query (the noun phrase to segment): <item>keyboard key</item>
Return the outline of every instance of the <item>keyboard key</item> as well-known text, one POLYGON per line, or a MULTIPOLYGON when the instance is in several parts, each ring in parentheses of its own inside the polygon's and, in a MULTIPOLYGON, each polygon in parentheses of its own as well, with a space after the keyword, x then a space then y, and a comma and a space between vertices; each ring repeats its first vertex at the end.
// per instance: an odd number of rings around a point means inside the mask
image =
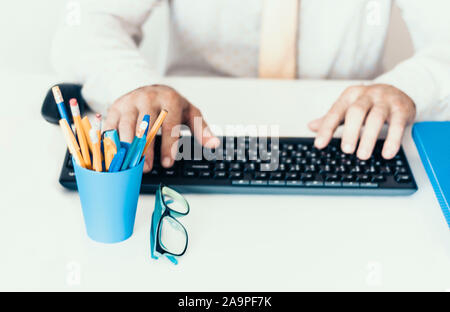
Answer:
POLYGON ((359 182, 342 182, 342 186, 345 187, 359 187, 359 182))
POLYGON ((314 179, 314 175, 310 173, 303 173, 302 175, 301 173, 300 179, 303 181, 310 181, 314 179))
POLYGON ((211 172, 209 171, 200 171, 199 173, 199 177, 203 178, 207 178, 211 177, 211 172))
POLYGON ((325 181, 324 184, 324 186, 329 187, 341 187, 342 185, 343 184, 339 181, 325 181))
POLYGON ((299 178, 299 174, 294 172, 289 172, 291 173, 286 173, 286 179, 289 180, 298 180, 299 178))
POLYGON ((150 171, 150 172, 149 174, 153 176, 159 176, 160 171, 158 170, 160 169, 154 168, 150 171))
POLYGON ((222 179, 227 177, 227 172, 223 171, 216 171, 214 175, 214 178, 218 179, 222 179))
POLYGON ((185 168, 187 169, 202 170, 209 170, 210 166, 210 164, 202 162, 188 162, 185 164, 185 168))
POLYGON ((305 182, 305 186, 315 187, 319 187, 323 186, 323 182, 322 181, 314 180, 312 181, 307 181, 305 182))
POLYGON ((266 185, 269 183, 265 180, 251 180, 251 185, 258 185, 263 186, 261 185, 266 185))
POLYGON ((347 175, 343 175, 341 180, 344 182, 354 182, 355 178, 354 175, 350 174, 345 174, 347 175))
POLYGON ((394 170, 394 174, 397 175, 401 174, 405 174, 407 173, 407 169, 404 167, 395 167, 394 170))
POLYGON ((264 163, 260 164, 260 169, 258 170, 263 171, 273 171, 278 169, 279 165, 280 164, 275 163, 271 164, 272 163, 264 163))
POLYGON ((184 170, 183 175, 186 177, 194 177, 196 176, 196 172, 193 170, 184 170))
POLYGON ((286 180, 286 185, 289 186, 303 186, 304 184, 304 182, 299 180, 288 180, 287 182, 286 180))
POLYGON ((357 177, 357 181, 360 182, 369 182, 370 180, 370 179, 369 175, 365 174, 359 174, 357 177))
POLYGON ((244 169, 245 171, 252 172, 256 170, 256 167, 254 163, 247 163, 246 165, 245 163, 244 169))
POLYGON ((269 180, 268 184, 271 186, 283 186, 285 185, 285 181, 283 180, 269 180))
POLYGON ((375 188, 379 187, 378 186, 378 183, 370 182, 362 182, 364 183, 360 183, 360 187, 375 188))
POLYGON ((243 174, 240 172, 236 171, 232 171, 231 173, 230 171, 229 178, 232 179, 238 179, 242 178, 243 174))
POLYGON ((222 170, 220 171, 226 170, 226 164, 221 162, 220 163, 216 163, 215 166, 215 170, 222 170))
POLYGON ((280 180, 284 179, 284 174, 280 172, 274 172, 270 174, 270 179, 273 180, 280 180))
POLYGON ((177 176, 176 175, 176 170, 170 169, 168 170, 166 170, 163 172, 164 176, 169 177, 177 176))
POLYGON ((232 180, 232 185, 249 185, 250 181, 248 180, 232 180))
POLYGON ((403 174, 401 175, 397 175, 395 176, 395 180, 399 183, 407 183, 411 181, 411 177, 408 175, 403 174))
POLYGON ((255 172, 254 176, 256 180, 257 179, 267 179, 269 178, 269 174, 266 172, 255 172))
POLYGON ((230 170, 237 171, 241 170, 241 164, 239 163, 230 163, 230 170))
POLYGON ((376 175, 375 174, 372 178, 372 182, 384 182, 385 180, 385 179, 384 175, 380 174, 376 175))
POLYGON ((323 173, 328 173, 332 171, 332 169, 330 165, 321 165, 320 167, 320 171, 321 175, 323 173))
POLYGON ((336 174, 328 174, 325 176, 325 180, 328 181, 339 181, 340 177, 336 174))

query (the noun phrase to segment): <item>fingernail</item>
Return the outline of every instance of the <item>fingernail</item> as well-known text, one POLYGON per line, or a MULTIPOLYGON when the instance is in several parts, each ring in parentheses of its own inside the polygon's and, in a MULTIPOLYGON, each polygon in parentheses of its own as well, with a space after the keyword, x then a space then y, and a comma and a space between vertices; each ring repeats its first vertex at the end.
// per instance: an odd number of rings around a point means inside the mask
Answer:
POLYGON ((343 145, 342 150, 346 153, 351 153, 353 148, 352 145, 347 143, 348 144, 344 144, 344 147, 343 145))
POLYGON ((210 148, 217 148, 215 147, 219 146, 220 142, 218 138, 215 137, 210 139, 206 142, 205 147, 210 148))
POLYGON ((325 140, 321 137, 319 137, 315 139, 315 143, 316 147, 319 147, 320 148, 324 146, 325 144, 325 140))
POLYGON ((362 159, 366 159, 369 158, 370 154, 369 156, 369 151, 365 149, 361 149, 363 150, 359 150, 358 153, 358 158, 362 159))
POLYGON ((383 152, 384 158, 392 158, 394 155, 394 150, 389 148, 388 148, 383 152))
POLYGON ((171 167, 172 162, 170 157, 165 157, 162 162, 163 167, 167 168, 171 167))

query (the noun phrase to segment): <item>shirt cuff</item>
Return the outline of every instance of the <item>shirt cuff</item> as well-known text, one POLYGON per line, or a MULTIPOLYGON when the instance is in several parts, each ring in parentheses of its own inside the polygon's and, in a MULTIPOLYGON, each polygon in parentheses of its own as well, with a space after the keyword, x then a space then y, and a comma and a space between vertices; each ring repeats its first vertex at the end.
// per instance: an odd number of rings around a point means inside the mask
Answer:
POLYGON ((435 82, 433 78, 426 71, 413 66, 408 67, 408 64, 401 64, 392 70, 380 76, 374 80, 374 83, 381 84, 388 84, 400 90, 410 97, 416 106, 416 119, 421 119, 425 116, 431 113, 431 109, 439 100, 439 94, 437 94, 435 82))

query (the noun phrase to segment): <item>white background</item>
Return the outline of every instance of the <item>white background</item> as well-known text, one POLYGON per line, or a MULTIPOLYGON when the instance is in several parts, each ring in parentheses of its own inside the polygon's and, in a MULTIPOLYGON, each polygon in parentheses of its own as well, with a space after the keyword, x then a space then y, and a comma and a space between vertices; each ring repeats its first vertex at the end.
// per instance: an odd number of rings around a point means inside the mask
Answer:
MULTIPOLYGON (((49 56, 53 34, 61 21, 66 10, 68 1, 62 0, 2 0, 0 4, 0 36, 2 44, 0 50, 0 71, 13 71, 37 73, 48 73, 52 71, 49 56)), ((409 57, 412 53, 412 46, 408 32, 398 9, 394 8, 389 35, 387 42, 384 64, 386 69, 390 69, 401 60, 409 57)), ((145 27, 146 36, 142 47, 151 64, 155 64, 159 50, 158 43, 161 37, 167 34, 164 25, 164 20, 167 16, 167 7, 162 6, 154 12, 145 27)))

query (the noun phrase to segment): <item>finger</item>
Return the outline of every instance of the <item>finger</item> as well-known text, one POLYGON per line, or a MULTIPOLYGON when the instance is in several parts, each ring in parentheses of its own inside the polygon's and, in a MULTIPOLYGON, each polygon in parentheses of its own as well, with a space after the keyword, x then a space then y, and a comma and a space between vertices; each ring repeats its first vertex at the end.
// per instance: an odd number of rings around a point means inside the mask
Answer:
POLYGON ((163 167, 168 168, 172 167, 176 155, 175 154, 176 148, 178 145, 178 141, 180 134, 180 129, 182 118, 182 107, 178 100, 177 103, 172 103, 165 106, 168 112, 167 116, 161 127, 162 131, 161 156, 161 163, 163 167))
POLYGON ((327 113, 323 118, 322 116, 322 121, 317 131, 316 140, 315 138, 314 144, 318 149, 322 149, 328 145, 336 129, 340 124, 344 117, 345 110, 347 105, 346 104, 346 99, 342 96, 338 100, 327 113))
POLYGON ((369 109, 372 104, 371 99, 365 96, 361 96, 356 102, 349 107, 345 116, 345 121, 342 139, 341 148, 344 153, 350 154, 354 153, 356 146, 360 133, 361 128, 366 116, 369 109))
POLYGON ((364 90, 364 86, 351 86, 346 89, 340 96, 328 112, 323 118, 322 122, 320 126, 314 143, 317 148, 321 149, 328 145, 334 133, 343 120, 348 106, 356 100, 364 90))
POLYGON ((106 121, 105 119, 104 126, 104 131, 115 129, 117 129, 120 117, 120 113, 116 110, 114 109, 112 109, 108 111, 106 121))
POLYGON ((365 160, 369 158, 372 153, 376 143, 377 139, 382 128, 385 122, 389 112, 387 106, 379 105, 372 108, 367 117, 365 124, 365 128, 362 135, 358 149, 357 154, 358 158, 365 160))
POLYGON ((219 146, 220 142, 218 138, 213 135, 209 127, 204 119, 200 110, 196 107, 190 104, 186 123, 190 128, 196 140, 204 146, 208 148, 215 148, 219 146))
POLYGON ((137 111, 129 111, 121 116, 119 122, 118 128, 120 140, 124 142, 131 143, 134 138, 135 134, 136 125, 137 119, 137 115, 138 115, 137 111))
POLYGON ((150 144, 145 155, 144 171, 145 173, 150 172, 153 167, 155 151, 154 150, 154 144, 155 140, 153 140, 150 144))
POLYGON ((314 132, 318 132, 319 129, 324 119, 324 115, 323 117, 310 121, 308 124, 309 129, 314 132))
POLYGON ((388 133, 383 147, 382 154, 383 158, 388 159, 392 159, 396 155, 400 148, 403 135, 405 128, 407 124, 407 118, 401 113, 397 112, 392 114, 389 124, 388 133))

